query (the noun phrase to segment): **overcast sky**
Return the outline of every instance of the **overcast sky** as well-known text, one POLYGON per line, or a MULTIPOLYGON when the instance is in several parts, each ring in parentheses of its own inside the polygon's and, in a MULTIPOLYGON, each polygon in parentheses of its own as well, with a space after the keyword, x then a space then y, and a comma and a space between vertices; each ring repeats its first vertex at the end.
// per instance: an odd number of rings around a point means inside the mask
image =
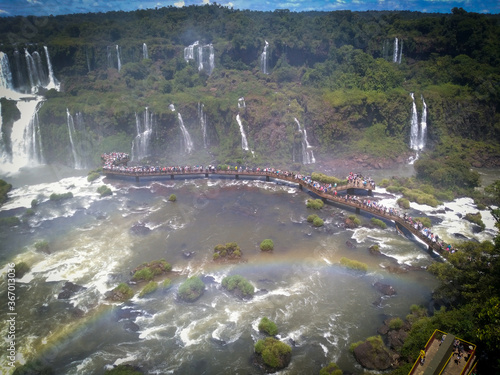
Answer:
MULTIPOLYGON (((277 9, 288 9, 296 12, 313 10, 322 11, 347 10, 357 11, 376 10, 406 10, 427 12, 450 13, 452 8, 461 7, 469 12, 486 13, 500 13, 500 0, 218 0, 218 4, 239 9, 246 9, 264 11, 271 11, 277 9)), ((170 6, 179 7, 193 5, 201 5, 214 2, 214 0, 106 0, 0 0, 0 16, 31 15, 42 16, 74 13, 105 12, 113 10, 121 10, 125 11, 170 6)))

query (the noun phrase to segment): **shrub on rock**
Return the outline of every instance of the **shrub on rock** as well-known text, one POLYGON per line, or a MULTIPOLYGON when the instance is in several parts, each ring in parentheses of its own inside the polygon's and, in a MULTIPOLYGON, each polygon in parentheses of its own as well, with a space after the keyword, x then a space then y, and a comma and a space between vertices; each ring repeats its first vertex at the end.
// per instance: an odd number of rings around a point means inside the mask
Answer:
POLYGON ((157 290, 158 286, 158 285, 156 282, 152 281, 150 282, 144 286, 139 295, 139 297, 143 297, 148 294, 150 294, 157 290))
POLYGON ((268 319, 267 317, 263 317, 259 323, 259 324, 258 328, 260 332, 263 332, 271 336, 274 336, 278 333, 278 329, 275 323, 268 319))
POLYGON ((108 296, 108 299, 114 301, 119 302, 123 302, 128 300, 132 298, 134 294, 133 290, 126 284, 125 283, 121 283, 111 291, 108 296))
POLYGON ((252 297, 255 291, 254 287, 248 280, 243 277, 239 275, 235 275, 226 277, 222 281, 222 287, 235 294, 243 298, 247 298, 252 297))
POLYGON ((368 266, 364 263, 354 260, 343 257, 340 260, 340 264, 347 268, 348 268, 365 272, 368 270, 368 266))
POLYGON ((387 227, 387 225, 381 220, 376 218, 372 218, 371 221, 372 224, 381 228, 382 229, 386 229, 387 227))
POLYGON ((172 267, 170 264, 163 259, 145 263, 144 263, 136 268, 133 272, 132 281, 150 281, 154 279, 154 277, 171 271, 172 267))
POLYGON ((197 276, 193 276, 188 278, 185 282, 181 284, 178 290, 178 297, 183 300, 188 302, 192 302, 198 299, 203 293, 205 289, 205 285, 201 279, 197 276))
POLYGON ((291 360, 291 347, 276 339, 268 336, 265 340, 259 340, 255 345, 255 350, 257 361, 263 365, 266 369, 273 372, 284 368, 288 366, 291 360))
POLYGON ((324 204, 324 202, 320 199, 308 199, 307 202, 307 208, 318 209, 319 209, 323 208, 324 204))
POLYGON ((260 245, 260 249, 263 251, 272 251, 274 248, 274 242, 270 239, 266 239, 262 241, 260 245))
POLYGON ((320 369, 319 375, 342 375, 343 373, 342 371, 335 363, 331 362, 326 366, 320 369))

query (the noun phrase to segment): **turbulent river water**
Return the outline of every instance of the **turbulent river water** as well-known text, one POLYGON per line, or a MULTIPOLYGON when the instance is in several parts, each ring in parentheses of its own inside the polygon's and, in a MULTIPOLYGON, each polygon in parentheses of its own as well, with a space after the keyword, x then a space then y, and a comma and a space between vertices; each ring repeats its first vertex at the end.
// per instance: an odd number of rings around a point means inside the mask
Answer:
MULTIPOLYGON (((428 306, 436 280, 424 270, 434 260, 420 243, 401 236, 391 224, 386 230, 363 227, 354 230, 344 229, 343 221, 352 211, 328 204, 318 213, 306 208, 305 202, 311 195, 292 185, 258 180, 210 179, 143 180, 102 178, 90 184, 82 172, 43 166, 26 170, 12 178, 15 188, 0 212, 1 216, 21 215, 35 198, 39 201, 34 214, 22 225, 0 231, 1 273, 5 274, 9 262, 27 262, 32 270, 16 283, 16 357, 21 363, 34 357, 49 362, 58 374, 100 374, 114 364, 131 363, 152 374, 262 374, 252 361, 253 345, 262 336, 256 326, 265 315, 278 325, 280 340, 293 345, 291 365, 282 374, 315 374, 328 362, 336 362, 345 372, 361 370, 349 350, 349 344, 377 334, 377 327, 388 317, 406 317, 412 304, 428 306), (142 263, 163 258, 173 265, 172 287, 122 304, 107 302, 104 294, 119 283, 130 281, 130 271, 142 263), (256 297, 247 301, 239 300, 219 287, 223 276, 241 274, 256 287, 256 297), (193 304, 177 300, 177 287, 191 275, 200 275, 206 284, 206 293, 193 304), (242 250, 244 261, 237 264, 219 264, 212 261, 214 246, 236 241, 242 250), (368 264, 368 273, 361 273, 340 267, 339 261, 342 256, 368 264), (67 300, 57 299, 66 280, 86 288, 67 300), (386 298, 372 286, 376 281, 392 285, 398 293, 386 298), (49 201, 50 193, 71 191, 75 198, 59 202, 49 201), (322 228, 314 228, 305 219, 314 212, 326 221, 322 228), (273 253, 261 253, 259 243, 268 237, 276 244, 273 253), (413 265, 412 270, 404 273, 391 273, 388 266, 395 264, 413 265), (105 183, 113 190, 113 196, 100 198, 95 189, 105 183), (49 243, 50 253, 38 252, 33 245, 42 239, 49 243), (384 256, 372 256, 367 249, 375 243, 380 246, 384 256), (177 202, 167 202, 170 194, 177 195, 177 202), (349 247, 345 241, 351 241, 356 248, 349 247)), ((444 235, 456 231, 450 225, 453 208, 436 213, 430 207, 417 207, 423 212, 434 213, 433 220, 444 235)), ((397 198, 378 188, 375 195, 391 206, 397 198)), ((3 353, 0 364, 3 373, 11 373, 3 353)), ((0 310, 5 318, 7 311, 7 299, 5 295, 0 310)), ((489 229, 482 237, 491 238, 493 231, 489 229)), ((368 224, 370 217, 361 215, 362 222, 368 224)), ((5 276, 0 287, 6 291, 5 276)), ((143 285, 134 285, 137 293, 143 285)))

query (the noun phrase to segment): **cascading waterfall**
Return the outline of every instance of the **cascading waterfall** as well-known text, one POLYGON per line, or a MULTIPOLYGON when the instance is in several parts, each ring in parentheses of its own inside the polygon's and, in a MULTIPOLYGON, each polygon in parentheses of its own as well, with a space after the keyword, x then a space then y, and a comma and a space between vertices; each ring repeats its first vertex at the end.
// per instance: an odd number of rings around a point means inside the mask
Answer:
POLYGON ((184 125, 182 117, 180 113, 178 113, 178 119, 180 128, 183 136, 183 140, 184 150, 186 153, 190 153, 193 149, 193 143, 189 134, 189 133, 184 125))
POLYGON ((32 165, 44 164, 45 162, 43 154, 43 148, 41 136, 40 131, 40 126, 38 113, 40 108, 43 104, 43 101, 38 103, 33 116, 29 123, 26 136, 25 136, 28 140, 28 154, 29 160, 32 165))
MULTIPOLYGON (((26 84, 24 77, 22 73, 20 52, 16 49, 14 52, 15 72, 15 76, 17 83, 17 87, 21 88, 25 88, 26 84)), ((14 87, 14 81, 13 83, 13 89, 14 87)))
POLYGON ((249 149, 247 140, 246 135, 240 117, 239 113, 236 117, 236 120, 239 126, 240 131, 242 140, 242 148, 243 150, 248 151, 249 149))
POLYGON ((203 137, 203 142, 204 148, 207 148, 208 144, 207 131, 207 123, 206 114, 204 114, 203 110, 204 104, 200 103, 198 103, 198 115, 202 131, 203 137))
POLYGON ((312 148, 312 147, 309 143, 307 137, 307 132, 305 128, 305 126, 302 128, 297 118, 294 118, 295 123, 296 122, 298 129, 302 136, 301 144, 302 146, 302 163, 305 164, 311 164, 316 162, 312 148))
POLYGON ((132 144, 132 160, 139 161, 151 155, 150 149, 150 145, 153 132, 154 122, 154 114, 149 112, 148 107, 145 107, 144 115, 141 122, 141 117, 137 113, 135 114, 136 120, 136 130, 137 134, 132 144))
POLYGON ((41 83, 39 73, 35 62, 33 58, 30 54, 26 48, 25 51, 25 55, 28 72, 28 77, 30 82, 31 92, 31 93, 35 93, 37 91, 37 87, 41 86, 41 83))
POLYGON ((246 107, 246 103, 245 102, 244 97, 242 97, 238 99, 238 108, 244 108, 246 107))
POLYGON ((116 48, 117 60, 117 68, 120 73, 121 70, 121 62, 120 53, 120 49, 118 45, 116 45, 115 48, 116 48))
POLYGON ((393 58, 393 62, 396 63, 398 62, 398 39, 397 36, 394 40, 393 58))
POLYGON ((1 52, 0 53, 0 88, 11 90, 13 87, 12 75, 9 63, 8 57, 5 53, 1 52))
POLYGON ((52 66, 50 59, 50 57, 47 46, 44 46, 45 53, 46 55, 48 70, 48 76, 49 80, 47 88, 51 89, 53 88, 59 91, 59 87, 60 87, 59 83, 55 78, 52 66))
POLYGON ((43 66, 41 58, 38 52, 34 51, 32 55, 33 59, 40 82, 40 86, 45 86, 48 81, 43 66))
POLYGON ((199 40, 190 45, 184 48, 184 58, 187 63, 189 60, 193 60, 197 65, 199 71, 204 70, 210 75, 213 71, 215 67, 215 58, 213 45, 211 44, 203 45, 205 46, 200 45, 199 40), (204 53, 204 49, 208 49, 208 59, 206 53, 204 53))
POLYGON ((423 95, 421 95, 422 104, 423 104, 421 119, 420 124, 419 149, 423 149, 424 148, 426 144, 427 132, 427 106, 423 97, 423 95))
POLYGON ((423 97, 421 94, 422 106, 423 106, 422 111, 420 123, 418 120, 418 116, 417 109, 414 96, 414 93, 410 93, 412 100, 411 124, 410 129, 410 148, 416 151, 422 150, 426 146, 427 130, 427 106, 423 97))
POLYGON ((260 67, 263 74, 268 74, 268 66, 267 51, 269 44, 266 39, 264 49, 261 55, 260 62, 260 67))
POLYGON ((67 124, 69 136, 70 143, 73 159, 73 168, 77 169, 81 169, 83 168, 80 155, 78 154, 77 149, 75 145, 74 138, 73 138, 76 134, 76 132, 74 124, 74 120, 68 109, 67 110, 67 124))
POLYGON ((143 43, 143 49, 142 47, 143 53, 143 59, 149 59, 148 53, 148 49, 146 43, 143 43))

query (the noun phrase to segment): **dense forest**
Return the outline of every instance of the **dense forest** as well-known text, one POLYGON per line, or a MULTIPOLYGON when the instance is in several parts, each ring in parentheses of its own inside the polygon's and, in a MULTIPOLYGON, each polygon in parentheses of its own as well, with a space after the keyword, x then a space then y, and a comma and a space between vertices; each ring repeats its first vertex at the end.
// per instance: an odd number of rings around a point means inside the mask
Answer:
MULTIPOLYGON (((417 12, 318 12, 296 13, 285 10, 270 12, 241 11, 215 5, 179 8, 171 7, 148 10, 42 17, 2 17, 0 50, 8 57, 12 72, 13 86, 19 91, 31 92, 23 50, 45 61, 44 46, 48 47, 55 77, 61 82, 61 90, 38 91, 47 98, 39 110, 44 161, 70 163, 72 159, 68 129, 68 115, 80 120, 73 138, 89 167, 98 164, 100 152, 115 150, 130 152, 138 131, 138 118, 150 115, 153 129, 147 156, 148 162, 219 162, 272 163, 278 166, 302 165, 304 160, 301 151, 302 129, 308 129, 308 141, 319 161, 356 155, 384 161, 402 161, 410 155, 410 127, 413 104, 419 114, 427 106, 427 138, 425 150, 456 153, 470 166, 494 166, 500 164, 500 148, 497 141, 500 137, 500 28, 498 15, 481 15, 454 8, 451 14, 425 14, 417 12), (180 114, 193 142, 192 149, 186 151, 176 111, 180 114), (241 130, 235 118, 238 113, 250 152, 241 147, 241 130), (206 123, 205 135, 200 126, 200 115, 206 123)), ((4 108, 2 115, 7 133, 17 114, 4 108)))

